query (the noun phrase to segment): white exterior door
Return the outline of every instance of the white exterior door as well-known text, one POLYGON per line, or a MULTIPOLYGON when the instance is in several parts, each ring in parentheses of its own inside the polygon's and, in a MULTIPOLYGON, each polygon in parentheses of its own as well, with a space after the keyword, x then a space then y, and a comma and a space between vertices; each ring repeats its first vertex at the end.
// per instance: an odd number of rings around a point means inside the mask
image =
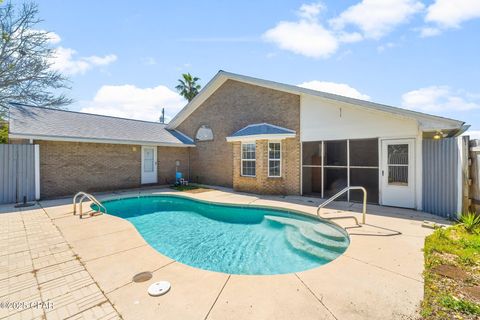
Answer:
POLYGON ((153 146, 142 146, 141 165, 141 183, 146 184, 157 183, 157 148, 153 146))
POLYGON ((414 139, 399 139, 397 140, 382 140, 381 145, 381 154, 382 162, 380 175, 381 181, 381 205, 409 208, 415 208, 415 163, 414 148, 415 146, 414 139))

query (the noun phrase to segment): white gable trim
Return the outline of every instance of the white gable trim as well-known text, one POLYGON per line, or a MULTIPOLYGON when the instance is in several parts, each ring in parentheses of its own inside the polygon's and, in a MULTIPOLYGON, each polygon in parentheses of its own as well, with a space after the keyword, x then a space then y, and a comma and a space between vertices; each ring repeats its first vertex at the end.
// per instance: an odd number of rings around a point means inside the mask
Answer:
POLYGON ((465 122, 427 114, 405 109, 380 104, 328 93, 276 82, 227 72, 223 71, 219 71, 211 81, 201 90, 199 94, 178 113, 170 122, 167 126, 168 129, 174 129, 184 121, 189 116, 205 101, 224 83, 229 79, 241 82, 294 94, 299 95, 311 95, 326 99, 345 103, 350 105, 387 113, 398 116, 417 120, 420 124, 422 130, 459 129, 465 122))

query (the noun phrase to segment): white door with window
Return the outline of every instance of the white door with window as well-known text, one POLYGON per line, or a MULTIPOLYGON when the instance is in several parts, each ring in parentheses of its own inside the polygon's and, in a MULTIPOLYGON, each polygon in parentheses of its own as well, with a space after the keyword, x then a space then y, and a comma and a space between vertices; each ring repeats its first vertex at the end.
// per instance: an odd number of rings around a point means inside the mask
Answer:
POLYGON ((415 165, 414 148, 415 146, 414 139, 399 139, 397 140, 382 140, 381 145, 381 154, 382 162, 380 176, 381 174, 381 205, 409 208, 415 208, 415 165))
POLYGON ((157 147, 151 146, 142 146, 141 165, 141 183, 146 184, 157 183, 157 147))

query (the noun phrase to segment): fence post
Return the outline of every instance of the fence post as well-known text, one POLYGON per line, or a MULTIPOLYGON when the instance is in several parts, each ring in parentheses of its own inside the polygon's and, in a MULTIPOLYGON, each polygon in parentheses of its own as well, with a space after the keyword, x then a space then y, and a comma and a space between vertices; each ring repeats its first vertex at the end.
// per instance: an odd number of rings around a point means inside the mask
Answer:
POLYGON ((470 177, 469 170, 470 172, 469 162, 470 164, 469 155, 469 136, 461 136, 461 154, 462 152, 461 161, 462 183, 462 213, 466 213, 470 211, 471 201, 469 195, 469 181, 470 177))
POLYGON ((470 149, 469 151, 471 163, 470 170, 470 181, 469 179, 470 184, 469 189, 471 201, 472 201, 471 206, 472 211, 474 211, 480 214, 480 139, 470 141, 470 149))
POLYGON ((40 147, 37 143, 34 146, 34 160, 35 188, 35 200, 40 200, 40 147))

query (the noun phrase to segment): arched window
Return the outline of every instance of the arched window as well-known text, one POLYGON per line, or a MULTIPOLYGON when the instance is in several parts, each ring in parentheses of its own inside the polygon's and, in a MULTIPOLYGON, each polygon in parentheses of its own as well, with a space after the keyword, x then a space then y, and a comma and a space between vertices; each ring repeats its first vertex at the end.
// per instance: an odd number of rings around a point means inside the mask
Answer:
POLYGON ((206 125, 202 125, 198 130, 196 134, 195 139, 198 141, 212 141, 213 139, 213 133, 212 129, 208 126, 206 125))

